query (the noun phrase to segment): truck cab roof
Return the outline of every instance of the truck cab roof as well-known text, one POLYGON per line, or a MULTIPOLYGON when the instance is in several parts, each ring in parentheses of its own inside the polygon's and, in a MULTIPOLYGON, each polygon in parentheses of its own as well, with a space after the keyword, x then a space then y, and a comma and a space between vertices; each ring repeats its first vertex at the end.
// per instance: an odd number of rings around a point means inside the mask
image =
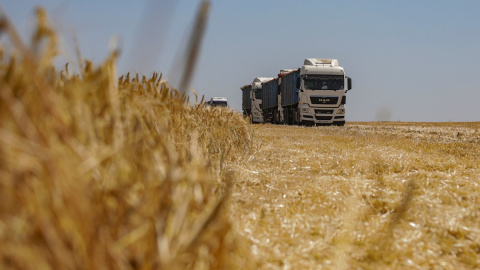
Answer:
POLYGON ((227 101, 227 98, 225 97, 212 97, 211 100, 214 101, 227 101))
POLYGON ((326 74, 339 75, 344 75, 344 69, 339 64, 338 60, 336 59, 311 58, 306 58, 304 64, 301 69, 302 75, 311 74, 321 74, 328 75, 326 74))
POLYGON ((339 63, 337 59, 333 59, 315 58, 308 58, 304 60, 304 65, 307 66, 331 66, 331 67, 335 66, 339 66, 339 63))
POLYGON ((252 85, 253 90, 262 89, 262 85, 260 85, 264 82, 269 81, 275 78, 273 77, 256 77, 253 82, 252 85))

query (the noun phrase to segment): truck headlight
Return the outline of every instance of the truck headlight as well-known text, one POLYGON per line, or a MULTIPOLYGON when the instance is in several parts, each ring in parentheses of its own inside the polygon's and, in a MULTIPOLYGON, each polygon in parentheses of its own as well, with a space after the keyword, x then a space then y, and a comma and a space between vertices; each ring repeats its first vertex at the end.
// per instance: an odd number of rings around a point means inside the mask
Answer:
POLYGON ((337 112, 337 114, 344 114, 345 113, 345 109, 338 109, 337 112))
POLYGON ((302 108, 302 113, 310 113, 310 108, 302 108))

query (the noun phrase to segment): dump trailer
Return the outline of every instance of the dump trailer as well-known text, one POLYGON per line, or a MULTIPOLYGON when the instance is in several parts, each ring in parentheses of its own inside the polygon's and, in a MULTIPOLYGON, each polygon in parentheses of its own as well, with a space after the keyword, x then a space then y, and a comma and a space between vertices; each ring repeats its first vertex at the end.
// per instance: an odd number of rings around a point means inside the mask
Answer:
POLYGON ((294 119, 297 117, 294 115, 297 111, 299 101, 300 81, 300 69, 295 70, 283 70, 278 74, 279 78, 280 86, 279 86, 281 98, 281 105, 282 111, 284 118, 284 123, 289 124, 295 124, 294 119))
POLYGON ((251 97, 252 85, 250 84, 251 85, 246 85, 240 88, 242 91, 242 105, 243 115, 249 117, 251 116, 251 110, 252 104, 251 97))
POLYGON ((262 104, 262 83, 273 79, 273 77, 257 77, 253 80, 252 85, 251 98, 252 104, 251 108, 252 118, 252 122, 255 123, 263 123, 264 121, 263 117, 262 104))
POLYGON ((345 76, 344 69, 339 64, 337 59, 329 59, 309 58, 304 60, 303 66, 299 69, 284 73, 279 73, 281 102, 285 123, 290 124, 304 124, 308 125, 321 124, 328 124, 345 125, 345 115, 346 93, 352 88, 352 82, 350 78, 345 76))
POLYGON ((279 102, 278 104, 279 98, 278 77, 262 83, 262 108, 264 120, 265 123, 269 122, 272 123, 279 123, 279 102))
POLYGON ((212 106, 213 107, 228 107, 227 97, 212 97, 208 103, 208 105, 212 106))

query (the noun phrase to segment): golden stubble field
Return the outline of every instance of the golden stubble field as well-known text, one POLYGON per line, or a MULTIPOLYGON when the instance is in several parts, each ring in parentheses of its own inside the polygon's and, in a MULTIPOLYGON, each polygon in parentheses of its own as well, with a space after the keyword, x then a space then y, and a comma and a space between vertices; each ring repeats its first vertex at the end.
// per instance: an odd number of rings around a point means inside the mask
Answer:
POLYGON ((58 71, 52 64, 58 50, 59 38, 49 24, 44 9, 38 9, 36 26, 30 44, 25 43, 4 14, 0 21, 0 31, 11 43, 0 44, 0 269, 323 269, 479 269, 480 233, 478 222, 479 202, 479 123, 349 123, 344 127, 312 127, 251 125, 239 113, 223 108, 209 108, 200 98, 190 101, 187 93, 177 90, 161 75, 117 74, 116 63, 120 52, 114 50, 100 66, 78 56, 76 67, 69 71, 68 64, 58 71))
POLYGON ((348 124, 344 127, 309 127, 265 125, 254 125, 254 153, 237 168, 241 176, 232 189, 230 218, 239 232, 249 241, 251 250, 259 264, 260 269, 375 269, 471 269, 480 267, 480 170, 479 166, 480 146, 480 123, 444 123, 360 122, 348 124))

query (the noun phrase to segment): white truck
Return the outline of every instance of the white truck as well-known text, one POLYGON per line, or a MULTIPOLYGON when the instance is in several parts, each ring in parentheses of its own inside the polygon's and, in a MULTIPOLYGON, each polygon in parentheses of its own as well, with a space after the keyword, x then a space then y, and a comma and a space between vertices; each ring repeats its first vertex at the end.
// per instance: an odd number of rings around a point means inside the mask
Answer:
POLYGON ((252 85, 252 90, 250 94, 251 96, 251 106, 252 122, 255 123, 263 123, 264 119, 262 109, 262 83, 271 80, 275 78, 271 77, 257 77, 253 80, 252 85))
POLYGON ((279 84, 281 99, 281 104, 286 124, 303 124, 307 125, 328 124, 345 125, 345 115, 346 93, 352 88, 352 82, 350 78, 345 76, 344 69, 339 64, 337 59, 329 59, 309 58, 304 60, 303 66, 299 69, 284 73, 279 73, 279 84))
POLYGON ((213 97, 206 103, 209 105, 213 107, 228 107, 227 97, 213 97))

